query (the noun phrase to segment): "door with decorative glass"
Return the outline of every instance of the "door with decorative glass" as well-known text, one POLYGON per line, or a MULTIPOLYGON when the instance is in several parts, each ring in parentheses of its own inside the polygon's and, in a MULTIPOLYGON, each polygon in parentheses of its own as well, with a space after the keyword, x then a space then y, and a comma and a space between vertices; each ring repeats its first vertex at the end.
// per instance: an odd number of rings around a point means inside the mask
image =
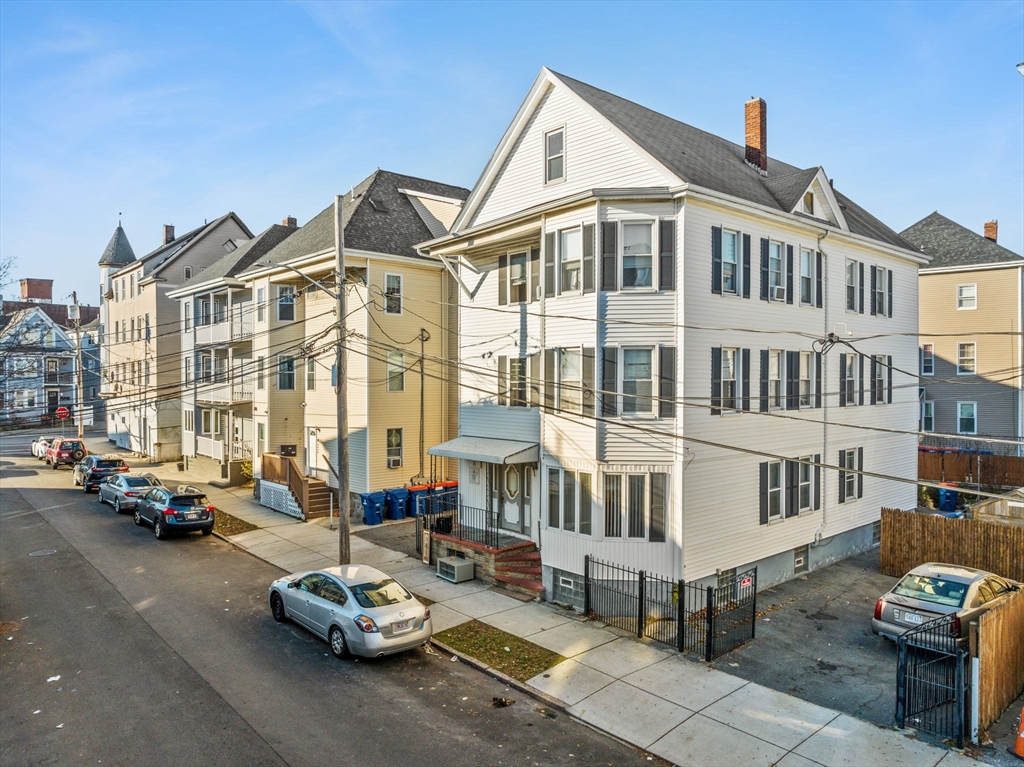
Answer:
POLYGON ((504 530, 517 533, 527 532, 529 520, 529 499, 530 493, 526 486, 528 479, 525 465, 515 464, 493 464, 492 469, 492 487, 497 491, 491 495, 498 507, 494 510, 499 514, 500 527, 504 530))

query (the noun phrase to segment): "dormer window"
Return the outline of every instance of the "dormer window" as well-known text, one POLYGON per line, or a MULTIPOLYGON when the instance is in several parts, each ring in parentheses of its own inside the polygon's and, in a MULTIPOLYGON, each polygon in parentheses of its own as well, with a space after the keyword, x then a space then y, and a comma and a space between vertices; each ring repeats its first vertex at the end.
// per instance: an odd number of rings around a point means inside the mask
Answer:
POLYGON ((191 279, 193 275, 193 271, 191 266, 184 266, 184 279, 187 280, 191 279))
POLYGON ((809 215, 815 216, 814 194, 811 190, 804 194, 803 201, 804 212, 809 215))
POLYGON ((545 134, 545 183, 549 183, 564 180, 564 129, 559 129, 545 134))

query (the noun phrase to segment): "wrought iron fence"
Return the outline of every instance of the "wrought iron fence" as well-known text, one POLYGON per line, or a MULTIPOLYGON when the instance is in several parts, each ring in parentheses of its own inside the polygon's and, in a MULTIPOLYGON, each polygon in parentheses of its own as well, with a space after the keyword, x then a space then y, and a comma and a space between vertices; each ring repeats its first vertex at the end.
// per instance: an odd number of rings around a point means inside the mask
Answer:
POLYGON ((754 638, 756 606, 757 568, 737 575, 722 584, 704 587, 680 580, 674 581, 639 570, 600 560, 587 555, 584 564, 584 614, 627 631, 674 647, 681 652, 697 654, 709 661, 754 638))
POLYGON ((956 614, 934 619, 906 632, 898 640, 896 700, 896 722, 899 727, 909 726, 955 740, 958 748, 963 747, 967 724, 967 708, 970 702, 969 652, 959 642, 959 622, 956 614))
POLYGON ((416 538, 417 552, 422 554, 423 531, 425 530, 491 548, 498 548, 500 538, 498 513, 489 510, 460 505, 456 493, 442 493, 422 498, 423 510, 416 515, 416 538))

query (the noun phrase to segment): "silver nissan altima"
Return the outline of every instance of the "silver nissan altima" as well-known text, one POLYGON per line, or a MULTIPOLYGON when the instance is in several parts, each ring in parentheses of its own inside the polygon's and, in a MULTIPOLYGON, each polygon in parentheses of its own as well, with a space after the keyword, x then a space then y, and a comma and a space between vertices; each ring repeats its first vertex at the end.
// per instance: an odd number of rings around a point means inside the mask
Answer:
POLYGON ((367 565, 346 565, 290 575, 272 582, 269 591, 269 601, 272 614, 276 621, 291 619, 327 641, 335 657, 343 658, 350 654, 375 657, 401 652, 425 644, 432 636, 430 611, 399 583, 383 572, 367 565))

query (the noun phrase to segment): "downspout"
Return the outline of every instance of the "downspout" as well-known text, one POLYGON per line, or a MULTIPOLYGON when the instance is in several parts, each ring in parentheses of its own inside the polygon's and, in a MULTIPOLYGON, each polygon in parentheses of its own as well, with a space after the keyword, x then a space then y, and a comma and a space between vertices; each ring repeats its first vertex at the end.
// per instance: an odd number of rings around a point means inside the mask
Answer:
POLYGON ((546 297, 547 289, 545 269, 545 263, 548 255, 546 251, 546 215, 542 214, 540 230, 541 257, 537 267, 541 270, 541 284, 539 330, 539 347, 541 380, 536 383, 541 390, 539 413, 539 435, 537 474, 537 508, 535 513, 531 508, 531 514, 536 513, 537 534, 535 543, 539 552, 542 548, 543 513, 542 508, 546 495, 546 474, 544 470, 544 435, 546 419, 544 393, 543 387, 546 373, 543 369, 545 359, 546 337, 546 297))
MULTIPOLYGON (((827 389, 824 383, 828 380, 827 371, 827 355, 822 353, 822 363, 821 380, 818 384, 822 391, 822 422, 823 435, 822 462, 828 462, 828 404, 827 389)), ((823 270, 822 279, 822 285, 824 320, 823 336, 827 336, 829 332, 829 304, 828 281, 827 254, 822 251, 821 245, 823 241, 829 234, 827 228, 817 240, 817 251, 822 253, 823 270)), ((820 545, 823 531, 827 523, 827 511, 829 494, 826 490, 827 473, 820 470, 821 480, 821 504, 822 516, 820 526, 814 531, 813 547, 820 545)))

